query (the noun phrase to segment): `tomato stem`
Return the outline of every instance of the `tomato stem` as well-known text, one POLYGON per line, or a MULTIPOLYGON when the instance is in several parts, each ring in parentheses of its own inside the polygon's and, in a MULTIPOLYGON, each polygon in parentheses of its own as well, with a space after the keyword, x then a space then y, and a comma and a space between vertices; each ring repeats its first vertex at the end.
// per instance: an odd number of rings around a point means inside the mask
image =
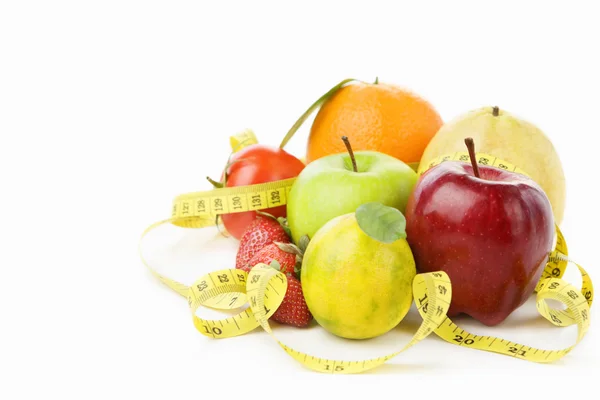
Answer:
POLYGON ((492 110, 493 117, 494 115, 495 117, 499 116, 499 108, 498 106, 494 106, 492 110))
POLYGON ((206 179, 212 184, 214 188, 223 188, 223 183, 215 181, 209 177, 207 175, 206 179))

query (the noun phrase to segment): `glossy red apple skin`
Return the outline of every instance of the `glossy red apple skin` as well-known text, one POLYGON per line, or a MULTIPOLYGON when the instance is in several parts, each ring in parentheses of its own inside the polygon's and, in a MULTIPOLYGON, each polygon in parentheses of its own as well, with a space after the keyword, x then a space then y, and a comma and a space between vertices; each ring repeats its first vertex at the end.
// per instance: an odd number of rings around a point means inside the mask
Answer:
POLYGON ((446 161, 434 167, 421 176, 410 197, 406 208, 407 238, 414 255, 418 272, 445 271, 451 279, 453 291, 452 300, 448 316, 452 317, 464 312, 485 325, 493 326, 502 322, 531 295, 542 273, 553 244, 554 224, 551 206, 543 190, 531 179, 523 175, 493 167, 479 166, 480 178, 475 177, 471 165, 456 161, 446 161))

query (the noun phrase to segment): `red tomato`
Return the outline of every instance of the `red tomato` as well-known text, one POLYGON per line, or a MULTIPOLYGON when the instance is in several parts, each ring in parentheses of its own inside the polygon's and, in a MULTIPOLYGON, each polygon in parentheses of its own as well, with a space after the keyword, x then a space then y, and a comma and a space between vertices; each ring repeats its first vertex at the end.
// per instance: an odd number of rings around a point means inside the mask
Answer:
MULTIPOLYGON (((305 166, 299 159, 281 149, 258 144, 254 144, 244 148, 231 157, 226 186, 229 187, 256 184, 292 178, 298 176, 305 166)), ((226 229, 233 236, 239 240, 248 226, 250 225, 257 215, 255 211, 248 211, 239 213, 225 214, 221 216, 226 229)), ((260 210, 278 217, 286 217, 286 205, 260 210)))

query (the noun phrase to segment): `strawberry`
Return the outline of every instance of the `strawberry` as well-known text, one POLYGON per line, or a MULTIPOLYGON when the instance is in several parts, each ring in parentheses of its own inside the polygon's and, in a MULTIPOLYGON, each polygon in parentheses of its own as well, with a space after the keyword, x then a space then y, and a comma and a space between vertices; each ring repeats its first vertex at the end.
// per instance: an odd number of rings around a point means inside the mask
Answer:
POLYGON ((246 266, 253 256, 266 246, 274 242, 290 243, 290 239, 284 228, 276 219, 265 216, 257 215, 257 217, 245 232, 240 240, 240 244, 236 258, 236 268, 241 269, 246 266))
POLYGON ((263 263, 269 265, 274 261, 277 261, 280 271, 285 274, 289 273, 295 275, 296 277, 301 265, 302 259, 302 255, 299 249, 294 245, 290 243, 275 242, 266 246, 253 256, 246 266, 239 268, 248 272, 253 267, 259 263, 263 263))
POLYGON ((298 327, 305 327, 310 323, 313 317, 309 310, 303 295, 302 289, 300 281, 291 274, 286 274, 288 283, 287 291, 281 304, 272 316, 271 319, 277 322, 298 327))

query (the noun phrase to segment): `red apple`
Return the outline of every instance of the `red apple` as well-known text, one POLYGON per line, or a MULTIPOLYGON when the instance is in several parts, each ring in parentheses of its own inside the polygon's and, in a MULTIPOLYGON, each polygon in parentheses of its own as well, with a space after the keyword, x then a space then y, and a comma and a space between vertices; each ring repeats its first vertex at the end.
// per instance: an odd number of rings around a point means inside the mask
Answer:
POLYGON ((409 199, 406 210, 407 238, 414 255, 419 272, 445 271, 451 279, 453 290, 452 302, 448 313, 450 317, 465 313, 486 325, 491 326, 501 323, 531 295, 541 275, 553 245, 554 223, 550 202, 540 186, 524 175, 493 167, 479 166, 477 177, 472 166, 459 161, 445 161, 429 170, 420 177, 409 199))

